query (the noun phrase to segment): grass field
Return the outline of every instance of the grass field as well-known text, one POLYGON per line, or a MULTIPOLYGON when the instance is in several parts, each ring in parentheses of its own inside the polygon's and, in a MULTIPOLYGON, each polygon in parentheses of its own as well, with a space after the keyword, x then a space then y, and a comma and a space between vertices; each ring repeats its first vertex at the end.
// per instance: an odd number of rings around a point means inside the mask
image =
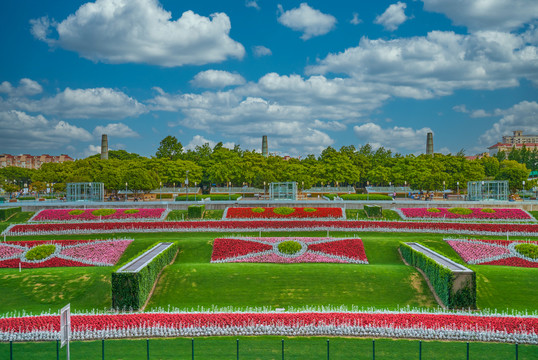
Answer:
MULTIPOLYGON (((207 360, 216 359, 301 359, 316 360, 333 359, 372 359, 375 345, 375 359, 382 360, 396 359, 403 360, 419 359, 419 346, 422 351, 422 359, 449 360, 466 358, 467 350, 466 343, 458 342, 423 341, 407 340, 376 339, 374 344, 372 339, 356 338, 330 338, 328 346, 326 337, 302 337, 286 338, 270 336, 263 337, 215 337, 194 339, 194 358, 207 360), (282 354, 282 340, 284 340, 284 358, 282 354), (239 357, 236 356, 239 343, 239 357), (326 353, 329 346, 329 355, 326 353)), ((141 360, 147 359, 148 343, 146 339, 134 340, 106 340, 103 347, 103 341, 71 342, 70 351, 72 359, 101 359, 104 351, 104 359, 118 359, 141 360)), ((191 338, 177 338, 173 339, 149 339, 149 359, 191 359, 193 354, 193 343, 191 338)), ((469 343, 469 358, 475 360, 500 360, 515 359, 516 348, 514 344, 480 343, 469 343)), ((14 359, 56 359, 56 342, 46 343, 19 343, 13 344, 14 359)), ((518 345, 518 360, 532 360, 538 358, 538 346, 528 345, 518 345)), ((10 349, 8 343, 0 343, 0 358, 9 359, 10 349)), ((64 347, 60 351, 60 358, 65 358, 66 351, 64 347)))

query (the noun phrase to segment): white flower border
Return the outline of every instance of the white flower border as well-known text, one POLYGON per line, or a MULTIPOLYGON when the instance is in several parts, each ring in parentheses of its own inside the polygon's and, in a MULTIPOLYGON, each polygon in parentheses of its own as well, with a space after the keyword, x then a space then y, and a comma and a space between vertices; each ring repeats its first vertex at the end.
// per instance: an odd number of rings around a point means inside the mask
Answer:
POLYGON ((468 261, 467 264, 474 264, 472 265, 480 264, 488 262, 500 260, 508 258, 517 257, 530 262, 538 263, 538 259, 534 259, 527 256, 518 252, 515 248, 516 245, 525 243, 525 241, 514 241, 507 245, 503 245, 492 243, 487 243, 480 241, 468 239, 461 239, 446 238, 442 239, 461 257, 461 256, 447 241, 455 241, 469 243, 471 244, 484 245, 508 249, 510 253, 490 257, 481 259, 473 260, 468 261))
POLYGON ((414 221, 424 221, 447 222, 458 222, 481 223, 515 223, 513 222, 522 223, 534 223, 538 222, 538 220, 531 214, 527 211, 522 209, 517 209, 522 211, 528 215, 530 219, 509 219, 511 218, 493 219, 494 218, 487 219, 471 218, 473 219, 465 218, 457 218, 435 217, 409 217, 404 214, 401 208, 396 208, 392 210, 399 214, 403 220, 414 221))

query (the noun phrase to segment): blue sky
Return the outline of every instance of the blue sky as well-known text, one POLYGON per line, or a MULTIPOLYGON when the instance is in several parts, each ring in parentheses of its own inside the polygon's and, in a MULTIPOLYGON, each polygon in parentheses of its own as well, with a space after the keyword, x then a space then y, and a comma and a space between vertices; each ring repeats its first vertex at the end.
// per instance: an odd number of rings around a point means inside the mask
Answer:
POLYGON ((0 58, 0 153, 68 154, 79 159, 98 152, 101 134, 107 132, 111 149, 122 149, 148 156, 154 155, 161 139, 169 135, 176 136, 186 148, 222 142, 229 147, 239 143, 243 149, 261 150, 261 135, 268 135, 270 152, 293 156, 318 155, 326 146, 362 145, 368 143, 402 153, 423 153, 427 132, 433 131, 436 152, 455 153, 462 149, 469 155, 481 152, 515 130, 538 134, 538 1, 532 0, 315 1, 279 1, 263 0, 209 1, 142 0, 52 1, 19 0, 0 3, 0 23, 2 54, 0 58))

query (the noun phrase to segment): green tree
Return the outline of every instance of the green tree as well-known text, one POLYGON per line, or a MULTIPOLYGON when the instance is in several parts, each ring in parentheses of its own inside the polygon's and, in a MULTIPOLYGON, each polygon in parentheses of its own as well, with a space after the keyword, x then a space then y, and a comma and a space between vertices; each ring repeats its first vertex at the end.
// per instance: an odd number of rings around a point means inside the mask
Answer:
POLYGON ((172 160, 176 160, 180 158, 182 154, 183 150, 183 145, 179 142, 175 136, 170 136, 170 135, 162 139, 155 155, 156 158, 166 158, 172 160))
POLYGON ((518 190, 523 188, 523 181, 526 181, 530 172, 525 165, 526 164, 521 164, 513 160, 505 160, 500 163, 500 169, 495 179, 498 180, 508 180, 510 190, 514 192, 518 190))

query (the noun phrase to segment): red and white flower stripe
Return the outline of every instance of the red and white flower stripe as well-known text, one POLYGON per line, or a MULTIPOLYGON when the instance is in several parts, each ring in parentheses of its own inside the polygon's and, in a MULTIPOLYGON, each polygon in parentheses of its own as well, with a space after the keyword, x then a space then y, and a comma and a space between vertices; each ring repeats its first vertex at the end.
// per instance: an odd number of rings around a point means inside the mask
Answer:
POLYGON ((223 221, 137 222, 102 222, 82 223, 12 224, 1 233, 10 236, 37 235, 63 235, 84 234, 157 232, 226 232, 249 231, 318 231, 391 232, 430 233, 476 235, 512 235, 533 237, 538 236, 538 224, 507 224, 467 223, 414 222, 392 221, 386 221, 308 220, 231 220, 223 221))
MULTIPOLYGON (((294 312, 290 313, 270 312, 245 312, 149 313, 72 315, 71 322, 73 340, 82 340, 141 337, 225 336, 254 335, 307 336, 361 336, 472 341, 487 341, 538 344, 538 318, 533 316, 474 315, 463 313, 424 313, 376 311, 372 312, 294 312)), ((55 340, 59 338, 59 316, 55 315, 12 317, 0 319, 0 341, 24 341, 55 340)))

